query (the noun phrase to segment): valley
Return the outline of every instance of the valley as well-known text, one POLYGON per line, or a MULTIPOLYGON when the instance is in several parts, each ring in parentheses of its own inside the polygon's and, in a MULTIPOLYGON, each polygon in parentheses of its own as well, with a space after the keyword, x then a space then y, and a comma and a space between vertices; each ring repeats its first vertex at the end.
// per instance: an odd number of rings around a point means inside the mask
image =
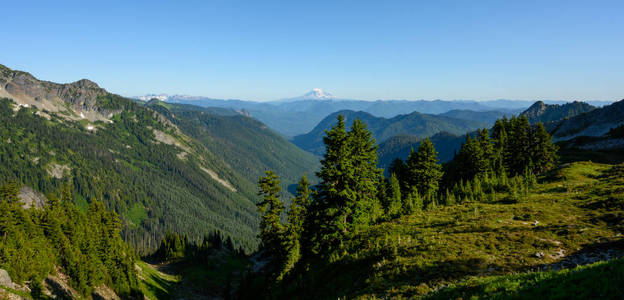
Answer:
POLYGON ((63 85, 39 80, 32 75, 2 66, 0 110, 0 202, 3 215, 0 219, 0 269, 7 270, 1 297, 138 299, 361 298, 551 298, 557 295, 593 297, 593 290, 615 296, 623 294, 613 287, 622 280, 623 235, 622 186, 622 101, 596 108, 586 103, 548 104, 539 101, 525 110, 491 110, 487 103, 408 103, 429 108, 400 114, 389 106, 405 102, 371 103, 380 117, 361 110, 335 110, 337 106, 355 108, 364 104, 346 100, 295 98, 261 106, 273 105, 327 113, 309 132, 287 139, 277 123, 262 123, 247 102, 209 102, 213 107, 184 104, 166 97, 137 100, 112 94, 87 79, 63 85), (611 279, 600 284, 596 277, 611 279))

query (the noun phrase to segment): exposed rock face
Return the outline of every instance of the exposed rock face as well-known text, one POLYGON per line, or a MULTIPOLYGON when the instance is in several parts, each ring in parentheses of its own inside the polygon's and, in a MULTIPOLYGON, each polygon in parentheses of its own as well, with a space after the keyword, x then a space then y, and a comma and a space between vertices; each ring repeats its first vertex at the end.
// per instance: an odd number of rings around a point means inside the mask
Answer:
POLYGON ((98 98, 110 95, 107 91, 101 88, 95 83, 86 79, 67 84, 60 84, 46 81, 42 81, 37 79, 29 73, 12 70, 0 64, 0 97, 4 97, 11 98, 19 104, 25 106, 35 106, 40 109, 44 109, 52 112, 67 111, 69 106, 77 118, 86 118, 92 121, 106 119, 119 112, 119 110, 102 109, 98 104, 98 98))
POLYGON ((58 299, 78 299, 79 293, 77 292, 69 286, 67 278, 63 274, 59 273, 58 276, 48 276, 44 281, 44 287, 47 289, 43 292, 50 295, 47 296, 51 296, 58 299))
POLYGON ((113 290, 106 286, 99 286, 101 287, 96 287, 91 295, 94 300, 120 300, 120 298, 113 290))
POLYGON ((23 186, 20 190, 19 196, 23 208, 27 209, 33 207, 39 209, 43 208, 48 200, 40 193, 27 186, 23 186))
POLYGON ((15 287, 7 271, 3 269, 0 269, 0 285, 3 286, 11 288, 15 287))

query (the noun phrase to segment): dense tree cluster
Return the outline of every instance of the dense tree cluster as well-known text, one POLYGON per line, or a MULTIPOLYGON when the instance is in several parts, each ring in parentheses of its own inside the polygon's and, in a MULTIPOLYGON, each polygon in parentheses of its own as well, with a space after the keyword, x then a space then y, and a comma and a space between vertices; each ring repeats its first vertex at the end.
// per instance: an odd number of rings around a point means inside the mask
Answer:
POLYGON ((182 150, 174 146, 159 142, 155 138, 154 129, 175 136, 174 132, 156 117, 153 111, 125 99, 128 103, 123 112, 114 116, 111 123, 95 122, 96 131, 86 131, 84 120, 80 122, 69 121, 49 111, 50 121, 41 116, 39 110, 24 107, 14 112, 14 102, 8 99, 0 99, 0 169, 0 183, 12 180, 46 194, 57 191, 65 184, 69 184, 75 196, 75 203, 84 210, 94 198, 102 201, 107 209, 115 211, 122 221, 122 236, 142 255, 154 252, 167 231, 184 232, 194 241, 200 241, 206 232, 217 230, 232 238, 237 247, 242 246, 249 252, 257 247, 258 242, 255 236, 257 225, 257 214, 254 203, 250 201, 256 194, 253 183, 234 173, 218 172, 226 168, 213 154, 196 144, 197 157, 189 154, 182 160, 178 156, 182 150), (218 173, 221 178, 236 185, 237 192, 233 193, 210 177, 200 165, 218 173), (50 175, 55 167, 59 168, 62 174, 50 175))
POLYGON ((6 269, 14 281, 21 283, 28 280, 35 294, 41 289, 41 282, 47 276, 54 273, 56 265, 68 276, 70 284, 83 295, 90 295, 93 288, 104 284, 113 288, 119 295, 127 298, 142 297, 134 265, 136 258, 133 249, 122 241, 120 234, 121 223, 115 213, 107 211, 101 201, 92 201, 85 213, 73 205, 72 193, 67 186, 63 188, 60 198, 53 194, 48 195, 49 203, 42 209, 33 208, 23 209, 18 197, 20 186, 13 181, 0 187, 0 267, 6 269))
POLYGON ((494 199, 497 192, 504 191, 516 196, 527 193, 536 180, 536 175, 553 167, 556 160, 556 149, 542 124, 531 126, 525 117, 498 120, 491 136, 487 129, 478 130, 474 135, 467 135, 466 140, 454 160, 444 167, 438 163, 436 150, 429 138, 422 141, 417 150, 412 149, 405 162, 399 159, 390 164, 388 180, 381 177, 382 171, 376 167, 377 161, 375 141, 366 127, 359 119, 354 120, 350 130, 346 129, 344 118, 339 116, 335 125, 327 131, 324 140, 326 151, 321 163, 321 169, 317 174, 320 180, 319 184, 311 188, 304 176, 300 183, 297 195, 287 213, 287 223, 281 223, 284 206, 279 198, 279 178, 271 171, 267 171, 265 176, 260 178, 258 186, 262 200, 258 205, 262 218, 259 237, 262 241, 262 249, 270 261, 265 269, 268 278, 280 282, 300 261, 305 264, 315 260, 333 261, 347 255, 357 255, 349 252, 349 241, 356 233, 379 220, 401 216, 441 205, 494 199))
POLYGON ((200 242, 190 241, 187 235, 181 235, 171 232, 167 232, 165 236, 161 241, 160 245, 156 252, 146 257, 149 261, 162 262, 185 261, 192 261, 208 265, 208 257, 218 250, 224 250, 240 256, 244 256, 244 250, 241 248, 236 249, 233 242, 230 237, 225 237, 218 231, 212 231, 204 236, 200 242))

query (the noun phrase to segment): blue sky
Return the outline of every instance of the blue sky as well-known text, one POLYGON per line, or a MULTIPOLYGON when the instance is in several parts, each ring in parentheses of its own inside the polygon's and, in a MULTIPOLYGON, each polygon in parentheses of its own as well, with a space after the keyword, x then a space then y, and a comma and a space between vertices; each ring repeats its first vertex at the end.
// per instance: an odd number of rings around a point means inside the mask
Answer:
POLYGON ((27 71, 42 79, 58 82, 69 82, 88 77, 110 91, 128 96, 155 93, 202 95, 211 97, 267 100, 298 96, 317 86, 342 98, 373 99, 513 99, 618 100, 624 98, 624 1, 292 1, 92 1, 31 1, 21 0, 2 3, 0 64, 27 71))

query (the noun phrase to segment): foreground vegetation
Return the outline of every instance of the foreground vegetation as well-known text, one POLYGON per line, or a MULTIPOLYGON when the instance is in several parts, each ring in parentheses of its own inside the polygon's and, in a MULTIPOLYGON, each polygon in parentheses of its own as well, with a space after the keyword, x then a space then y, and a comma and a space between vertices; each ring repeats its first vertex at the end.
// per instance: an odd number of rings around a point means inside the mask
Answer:
POLYGON ((115 213, 108 212, 100 201, 92 201, 85 213, 75 206, 68 187, 62 191, 60 198, 53 194, 48 195, 49 203, 42 209, 33 208, 23 209, 18 197, 19 186, 13 182, 0 186, 0 268, 6 269, 14 282, 20 285, 28 284, 32 297, 43 297, 44 279, 51 275, 56 275, 60 278, 67 277, 67 284, 77 291, 77 295, 90 296, 94 289, 103 285, 113 288, 117 294, 125 298, 142 298, 134 265, 137 259, 132 248, 122 241, 120 234, 121 224, 115 213))
MULTIPOLYGON (((580 257, 596 257, 602 259, 623 255, 624 207, 624 165, 614 166, 583 162, 570 165, 543 176, 527 195, 514 199, 508 194, 499 193, 492 201, 466 203, 434 208, 369 227, 356 235, 347 246, 348 255, 332 262, 320 259, 311 260, 293 271, 296 276, 286 278, 271 292, 284 299, 308 294, 310 298, 365 297, 441 297, 513 297, 521 282, 533 280, 534 285, 524 284, 527 289, 545 284, 566 286, 571 279, 558 273, 531 273, 527 275, 509 275, 550 268, 567 267, 590 262, 580 257), (509 286, 495 290, 499 295, 492 292, 492 287, 502 283, 509 286), (471 282, 477 282, 482 288, 471 289, 471 282), (451 289, 446 285, 459 286, 451 289)), ((602 296, 617 298, 624 274, 620 261, 596 271, 601 274, 606 273, 615 285, 606 285, 590 278, 583 282, 590 286, 583 295, 600 297, 600 293, 611 292, 602 296)))
POLYGON ((473 138, 469 135, 454 159, 444 167, 437 162, 437 153, 432 143, 426 138, 416 151, 412 150, 406 161, 396 161, 390 168, 390 180, 383 179, 377 161, 375 139, 358 118, 347 132, 343 117, 339 116, 337 124, 327 131, 324 139, 326 151, 318 174, 319 184, 311 188, 304 176, 287 213, 289 221, 284 224, 280 219, 285 207, 279 197, 279 177, 271 171, 259 179, 258 186, 263 201, 259 202, 261 250, 266 260, 262 273, 264 284, 256 281, 241 289, 242 297, 263 291, 266 297, 289 298, 305 296, 312 298, 361 297, 420 297, 428 295, 449 284, 455 284, 471 276, 503 275, 540 269, 563 259, 576 259, 572 264, 594 262, 574 257, 589 247, 608 244, 616 248, 621 239, 623 199, 621 190, 624 167, 584 163, 557 169, 557 148, 542 123, 531 126, 525 117, 498 120, 491 134, 484 128, 473 138))
POLYGON ((624 259, 616 259, 611 261, 604 261, 585 266, 557 271, 536 272, 532 273, 500 276, 477 277, 469 279, 465 282, 445 288, 425 298, 432 299, 504 299, 508 298, 521 299, 622 299, 624 292, 622 285, 624 281, 624 259))

